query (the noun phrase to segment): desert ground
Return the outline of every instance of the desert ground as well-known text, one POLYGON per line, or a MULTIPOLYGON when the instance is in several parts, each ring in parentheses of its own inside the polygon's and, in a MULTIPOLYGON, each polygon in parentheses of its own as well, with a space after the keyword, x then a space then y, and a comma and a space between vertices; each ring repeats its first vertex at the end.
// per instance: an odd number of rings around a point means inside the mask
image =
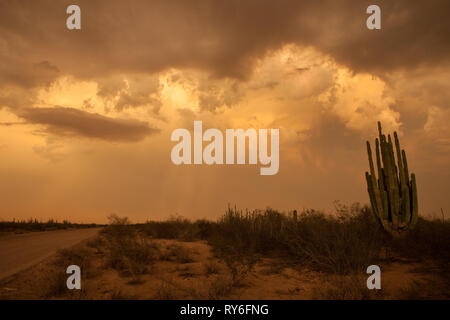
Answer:
POLYGON ((54 231, 33 233, 13 234, 3 235, 0 239, 0 279, 7 277, 31 266, 56 253, 59 249, 73 246, 82 240, 86 239, 98 234, 100 228, 90 228, 88 229, 62 230, 54 231))
POLYGON ((318 212, 302 212, 298 218, 271 210, 249 213, 231 209, 218 222, 200 221, 192 222, 178 217, 167 221, 132 224, 125 218, 112 217, 111 224, 99 233, 69 248, 61 250, 33 266, 0 281, 0 299, 371 299, 450 299, 449 256, 449 221, 420 220, 415 232, 402 239, 392 239, 378 229, 367 208, 353 207, 344 209, 339 217, 328 217, 318 212), (72 264, 80 265, 82 272, 82 290, 67 290, 65 268, 72 264), (368 290, 366 269, 371 263, 381 267, 381 290, 368 290))

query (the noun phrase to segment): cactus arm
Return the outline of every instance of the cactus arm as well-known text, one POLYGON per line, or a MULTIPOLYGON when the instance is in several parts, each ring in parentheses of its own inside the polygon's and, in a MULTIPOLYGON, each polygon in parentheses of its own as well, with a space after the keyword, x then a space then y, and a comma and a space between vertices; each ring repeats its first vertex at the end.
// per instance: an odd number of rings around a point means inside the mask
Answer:
POLYGON ((411 182, 409 178, 409 173, 407 160, 405 150, 402 150, 402 156, 404 172, 405 182, 406 186, 405 195, 405 209, 406 215, 405 217, 406 223, 410 223, 413 215, 413 208, 411 204, 412 195, 410 191, 411 187, 410 189, 411 182))
POLYGON ((386 136, 382 134, 381 139, 381 146, 384 169, 384 172, 386 176, 386 188, 388 198, 389 210, 389 218, 396 227, 397 223, 395 212, 395 207, 394 202, 395 204, 394 193, 394 173, 393 175, 394 170, 392 167, 392 163, 390 159, 389 144, 386 140, 386 136))
POLYGON ((378 173, 379 181, 379 186, 378 184, 379 190, 385 189, 384 188, 384 176, 381 162, 380 153, 380 149, 379 140, 380 139, 376 138, 376 156, 378 173))
POLYGON ((370 172, 371 178, 375 178, 375 173, 374 166, 373 162, 371 149, 369 141, 366 142, 367 146, 367 149, 369 161, 370 172))
POLYGON ((402 157, 403 161, 404 173, 407 187, 410 183, 409 178, 409 173, 407 161, 405 150, 402 150, 402 157))
POLYGON ((396 149, 397 161, 398 171, 400 180, 400 184, 401 184, 405 181, 404 174, 403 164, 401 151, 400 150, 400 146, 398 137, 397 132, 394 132, 395 145, 396 149))
POLYGON ((399 182, 400 199, 400 203, 401 209, 400 207, 399 213, 400 227, 406 227, 409 223, 410 219, 409 204, 408 205, 409 199, 409 188, 407 187, 404 168, 403 165, 404 162, 402 158, 402 154, 400 150, 400 145, 398 137, 397 132, 394 132, 394 137, 396 150, 398 170, 399 182))
POLYGON ((373 162, 371 149, 370 144, 367 140, 367 149, 369 160, 370 169, 370 173, 369 177, 371 178, 371 185, 374 199, 375 203, 375 210, 378 217, 381 217, 382 203, 379 189, 377 183, 375 171, 373 162))
POLYGON ((389 155, 388 158, 390 162, 390 166, 392 169, 393 167, 395 172, 395 163, 395 162, 393 150, 393 145, 392 141, 391 136, 392 135, 388 134, 388 149, 387 147, 388 155, 389 155))
POLYGON ((411 230, 416 224, 418 220, 418 201, 417 190, 415 174, 413 172, 411 175, 411 188, 412 208, 411 213, 412 215, 410 225, 411 230))
POLYGON ((383 210, 383 220, 389 221, 389 212, 388 197, 387 192, 384 190, 382 190, 382 194, 383 210))
POLYGON ((410 223, 412 214, 411 215, 410 197, 409 190, 408 186, 404 185, 403 188, 402 192, 403 194, 402 200, 404 215, 404 219, 402 225, 403 227, 407 227, 410 223))
POLYGON ((399 187, 398 170, 396 163, 395 165, 394 147, 393 140, 392 142, 391 138, 389 134, 389 140, 390 147, 389 149, 390 153, 390 157, 394 170, 393 174, 394 184, 394 214, 393 223, 396 228, 399 228, 400 226, 401 219, 400 212, 401 203, 400 198, 400 191, 399 187))
POLYGON ((381 123, 380 121, 377 122, 379 135, 381 137, 382 136, 382 132, 381 123))
POLYGON ((394 227, 398 228, 400 221, 399 217, 400 207, 400 197, 398 177, 398 172, 397 168, 395 164, 395 160, 393 143, 391 137, 391 135, 388 135, 388 140, 389 146, 388 150, 389 154, 389 158, 391 162, 391 168, 393 168, 392 177, 393 182, 392 186, 393 190, 393 207, 394 209, 392 213, 392 220, 394 227))
POLYGON ((366 176, 367 186, 370 200, 372 208, 373 213, 377 221, 381 224, 381 220, 380 217, 376 203, 374 190, 372 181, 372 177, 371 176, 367 171, 365 175, 366 176))

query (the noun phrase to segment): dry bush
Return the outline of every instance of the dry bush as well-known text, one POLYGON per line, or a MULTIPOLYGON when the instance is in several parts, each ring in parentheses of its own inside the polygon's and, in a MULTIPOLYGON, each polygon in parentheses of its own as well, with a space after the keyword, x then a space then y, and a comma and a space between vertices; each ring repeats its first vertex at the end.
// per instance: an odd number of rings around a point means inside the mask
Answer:
POLYGON ((397 254, 413 260, 432 259, 439 262, 443 265, 450 267, 450 221, 437 219, 429 220, 419 218, 418 222, 415 228, 404 237, 396 239, 389 239, 389 244, 397 254))
POLYGON ((105 242, 104 238, 100 236, 97 236, 92 239, 91 239, 86 242, 87 247, 95 249, 97 254, 99 254, 103 253, 103 250, 105 246, 105 242))
POLYGON ((176 294, 176 290, 172 284, 165 280, 161 280, 160 284, 157 289, 153 299, 158 300, 172 300, 176 299, 177 295, 176 294))
POLYGON ((133 277, 135 284, 140 282, 139 275, 148 273, 153 265, 158 259, 160 250, 157 244, 144 237, 131 226, 130 227, 128 218, 122 218, 115 216, 110 216, 110 224, 103 233, 106 249, 107 266, 119 271, 122 275, 133 277))
POLYGON ((135 276, 148 273, 153 265, 157 261, 159 254, 159 249, 157 245, 144 238, 143 238, 138 235, 131 237, 125 237, 118 239, 110 240, 108 244, 107 263, 108 266, 121 272, 122 275, 127 276, 135 276))
POLYGON ((157 289, 154 299, 162 300, 185 299, 201 299, 201 295, 199 291, 197 286, 187 285, 187 287, 184 283, 175 280, 171 278, 162 278, 160 284, 157 289))
POLYGON ((261 270, 261 273, 265 275, 270 275, 281 274, 285 268, 285 265, 284 265, 280 263, 272 263, 261 270))
POLYGON ((230 272, 232 279, 232 285, 235 287, 239 287, 244 285, 244 281, 246 278, 252 271, 258 260, 257 255, 252 254, 233 253, 235 254, 226 254, 222 256, 222 258, 230 272))
POLYGON ((205 274, 208 275, 216 274, 220 273, 220 266, 217 262, 213 260, 210 260, 206 262, 205 261, 204 266, 205 274))
POLYGON ((305 212, 296 223, 290 225, 283 241, 291 257, 299 262, 316 270, 339 274, 357 273, 363 271, 368 265, 375 264, 379 261, 380 253, 383 243, 383 234, 379 227, 374 220, 368 208, 362 208, 358 206, 348 207, 343 206, 339 208, 337 217, 326 216, 315 212, 305 212))
MULTIPOLYGON (((379 262, 382 250, 396 256, 419 260, 431 259, 440 261, 444 269, 449 267, 450 255, 450 220, 427 220, 420 218, 415 229, 402 238, 394 239, 381 228, 374 218, 370 208, 356 204, 345 206, 337 203, 334 215, 326 215, 320 211, 305 210, 296 217, 269 208, 265 210, 244 211, 229 207, 225 214, 216 222, 201 220, 193 222, 179 217, 161 222, 150 222, 132 227, 154 237, 187 240, 200 239, 207 240, 219 257, 221 252, 240 252, 245 255, 259 255, 280 258, 287 263, 306 266, 314 270, 337 274, 348 274, 360 272, 369 265, 379 262)), ((170 252, 163 254, 161 259, 171 260, 170 252)))
POLYGON ((111 300, 130 300, 135 299, 135 296, 124 293, 121 289, 117 288, 115 288, 111 294, 110 297, 111 300))
POLYGON ((149 221, 144 224, 140 224, 136 226, 142 232, 154 238, 169 239, 177 239, 183 241, 190 241, 209 238, 213 232, 213 229, 216 223, 205 220, 199 220, 192 222, 187 219, 180 217, 173 217, 165 221, 149 221))
POLYGON ((223 299, 229 297, 231 294, 234 288, 233 284, 233 280, 223 275, 218 275, 211 281, 210 281, 208 289, 208 299, 213 300, 223 299))
POLYGON ((90 264, 91 252, 90 250, 80 245, 72 248, 59 250, 53 262, 43 276, 45 280, 41 295, 45 298, 55 298, 65 296, 63 297, 79 299, 86 296, 86 281, 91 278, 97 275, 97 274, 90 264), (69 275, 66 272, 68 266, 75 265, 80 266, 81 274, 81 290, 68 290, 66 282, 69 275))
POLYGON ((327 216, 322 213, 312 210, 305 210, 298 219, 269 209, 263 211, 243 212, 235 209, 229 208, 225 215, 219 220, 216 233, 209 241, 216 253, 237 251, 246 256, 258 255, 277 256, 296 264, 302 264, 310 267, 315 270, 341 274, 345 274, 361 271, 369 265, 374 264, 379 258, 379 254, 383 244, 383 235, 367 207, 361 207, 356 204, 350 207, 337 205, 337 214, 333 216, 327 216))
POLYGON ((184 247, 180 246, 172 246, 172 250, 173 254, 175 257, 177 262, 182 263, 187 263, 194 262, 194 259, 192 258, 192 254, 190 250, 184 247))
POLYGON ((430 300, 450 299, 450 277, 444 273, 441 277, 433 279, 427 279, 415 280, 404 288, 403 288, 396 294, 396 298, 404 300, 430 300))
POLYGON ((194 262, 194 259, 192 257, 192 253, 189 249, 177 244, 171 244, 164 248, 166 249, 161 251, 160 255, 160 259, 164 261, 175 261, 182 264, 187 263, 194 262))
POLYGON ((415 280, 410 284, 404 288, 401 289, 398 294, 398 298, 404 300, 422 300, 427 298, 427 291, 424 289, 430 284, 426 284, 422 281, 415 280))
POLYGON ((42 290, 40 295, 44 298, 57 298, 67 294, 72 290, 67 289, 66 281, 68 276, 65 271, 60 269, 54 266, 47 270, 43 276, 44 278, 43 285, 40 289, 42 290))
POLYGON ((377 289, 369 290, 367 287, 365 277, 353 275, 348 276, 335 276, 329 277, 328 281, 324 284, 314 287, 312 291, 312 295, 313 299, 328 300, 358 300, 381 299, 386 295, 386 289, 375 290, 377 289))
POLYGON ((92 251, 80 245, 81 246, 76 246, 71 248, 63 249, 59 250, 55 259, 54 264, 59 267, 63 268, 64 270, 70 265, 76 265, 80 267, 82 274, 87 278, 89 278, 96 273, 92 271, 91 265, 91 261, 92 251))
POLYGON ((0 221, 0 232, 12 232, 19 233, 28 232, 47 231, 63 229, 82 228, 87 228, 100 227, 103 225, 91 224, 84 224, 72 223, 66 220, 59 222, 57 220, 51 219, 45 222, 30 218, 29 220, 0 221))

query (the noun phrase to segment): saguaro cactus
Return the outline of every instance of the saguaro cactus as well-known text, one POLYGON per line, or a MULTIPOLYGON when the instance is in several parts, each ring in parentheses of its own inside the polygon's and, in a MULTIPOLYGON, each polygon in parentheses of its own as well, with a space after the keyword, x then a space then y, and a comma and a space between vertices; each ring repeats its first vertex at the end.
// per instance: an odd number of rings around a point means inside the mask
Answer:
POLYGON ((396 131, 394 135, 397 163, 394 154, 394 146, 390 135, 386 136, 382 134, 381 123, 378 121, 379 138, 375 139, 378 179, 376 174, 373 162, 372 153, 369 141, 367 141, 367 148, 369 161, 370 171, 365 173, 372 210, 376 218, 384 229, 395 236, 398 236, 414 227, 418 219, 418 203, 416 181, 414 172, 409 176, 408 166, 405 151, 400 149, 400 145, 396 131))

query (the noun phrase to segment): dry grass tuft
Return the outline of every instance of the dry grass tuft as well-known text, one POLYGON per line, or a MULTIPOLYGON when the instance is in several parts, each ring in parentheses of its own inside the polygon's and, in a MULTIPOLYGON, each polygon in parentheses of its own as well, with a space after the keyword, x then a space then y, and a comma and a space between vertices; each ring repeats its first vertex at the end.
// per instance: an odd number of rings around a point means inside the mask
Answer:
POLYGON ((233 280, 223 275, 218 275, 209 283, 208 292, 208 299, 215 300, 223 299, 229 297, 232 293, 234 288, 233 281, 233 280))
POLYGON ((208 275, 219 274, 220 272, 220 264, 213 260, 210 260, 206 262, 205 261, 204 266, 205 274, 208 275))
POLYGON ((41 294, 45 298, 56 298, 60 297, 80 299, 86 296, 86 281, 90 278, 94 277, 99 273, 92 268, 89 260, 90 250, 81 245, 67 249, 59 250, 55 258, 44 275, 44 279, 45 279, 41 294), (66 273, 67 267, 71 265, 76 265, 80 267, 81 273, 81 290, 69 290, 66 283, 68 276, 66 273))
POLYGON ((353 275, 348 276, 332 276, 326 284, 322 284, 314 288, 312 292, 313 299, 328 300, 362 300, 383 299, 386 295, 386 289, 375 290, 369 290, 366 285, 366 278, 364 277, 353 275))

